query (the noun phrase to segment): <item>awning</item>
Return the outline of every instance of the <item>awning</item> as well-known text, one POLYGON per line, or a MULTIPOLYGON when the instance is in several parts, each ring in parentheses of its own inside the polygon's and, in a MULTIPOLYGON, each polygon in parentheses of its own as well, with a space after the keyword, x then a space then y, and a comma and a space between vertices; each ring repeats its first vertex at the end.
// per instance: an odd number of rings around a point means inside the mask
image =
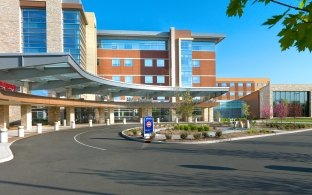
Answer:
POLYGON ((24 82, 28 82, 29 86, 31 90, 52 90, 62 94, 66 93, 67 89, 72 89, 72 95, 89 94, 96 94, 113 97, 118 96, 139 96, 153 98, 151 97, 168 96, 182 96, 186 91, 190 91, 191 96, 196 97, 207 97, 208 99, 216 97, 228 92, 230 88, 226 87, 198 87, 186 88, 165 86, 161 86, 123 83, 101 78, 87 72, 79 66, 69 54, 20 54, 0 54, 0 79, 18 86, 22 86, 24 82))

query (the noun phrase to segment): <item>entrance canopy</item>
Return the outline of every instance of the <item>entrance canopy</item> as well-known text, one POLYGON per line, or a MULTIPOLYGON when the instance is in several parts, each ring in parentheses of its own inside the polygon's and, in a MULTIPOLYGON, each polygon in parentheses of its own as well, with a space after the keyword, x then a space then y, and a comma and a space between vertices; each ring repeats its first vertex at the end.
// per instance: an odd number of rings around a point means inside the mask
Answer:
POLYGON ((67 89, 72 89, 72 95, 89 94, 97 94, 107 96, 142 96, 151 98, 161 96, 180 96, 189 89, 191 96, 196 97, 204 96, 210 98, 216 97, 228 92, 229 88, 227 87, 196 87, 188 88, 135 84, 129 84, 101 78, 87 72, 78 65, 69 54, 60 53, 62 54, 0 54, 0 80, 14 84, 21 87, 26 82, 29 84, 30 90, 52 90, 58 93, 66 93, 67 89))

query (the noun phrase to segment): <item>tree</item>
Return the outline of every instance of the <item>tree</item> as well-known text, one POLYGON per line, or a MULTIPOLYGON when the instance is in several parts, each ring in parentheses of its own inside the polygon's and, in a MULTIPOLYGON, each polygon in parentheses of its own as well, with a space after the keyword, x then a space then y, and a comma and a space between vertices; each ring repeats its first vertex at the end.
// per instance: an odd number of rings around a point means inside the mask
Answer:
MULTIPOLYGON (((268 119, 270 119, 272 114, 272 111, 271 106, 270 106, 266 105, 268 106, 263 106, 261 109, 261 118, 268 119)), ((267 119, 266 122, 267 124, 267 119)))
POLYGON ((301 116, 302 112, 302 109, 300 105, 301 104, 293 103, 291 105, 290 103, 288 110, 289 108, 289 116, 294 117, 294 123, 296 122, 296 118, 300 116, 301 116))
POLYGON ((273 4, 277 4, 285 8, 284 12, 280 13, 279 15, 275 15, 268 19, 262 24, 271 28, 277 24, 281 22, 283 27, 278 34, 280 38, 279 42, 282 50, 283 51, 293 46, 297 48, 299 52, 304 51, 308 49, 311 53, 312 49, 312 0, 299 0, 298 6, 293 6, 290 4, 284 3, 280 1, 274 0, 231 0, 228 6, 226 12, 229 17, 236 16, 242 17, 245 8, 248 3, 252 2, 252 4, 257 3, 262 3, 266 5, 273 4))
POLYGON ((243 115, 247 120, 250 114, 250 106, 248 104, 244 103, 242 109, 243 115))
POLYGON ((187 118, 191 117, 193 113, 194 105, 196 104, 194 104, 192 96, 191 97, 190 92, 189 90, 187 91, 183 94, 183 98, 182 102, 180 102, 177 108, 177 113, 183 116, 181 117, 184 118, 185 118, 187 122, 187 118))
POLYGON ((281 119, 282 122, 282 119, 288 116, 288 106, 287 102, 281 102, 277 103, 274 107, 274 114, 281 119))

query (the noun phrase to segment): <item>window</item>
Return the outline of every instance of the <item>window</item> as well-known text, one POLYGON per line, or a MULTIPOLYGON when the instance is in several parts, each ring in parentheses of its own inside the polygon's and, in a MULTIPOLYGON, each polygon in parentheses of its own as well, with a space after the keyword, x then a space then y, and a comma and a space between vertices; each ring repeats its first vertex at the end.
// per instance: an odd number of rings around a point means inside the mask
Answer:
POLYGON ((220 84, 216 83, 216 87, 219 87, 219 85, 220 84))
POLYGON ((80 22, 80 11, 76 10, 63 10, 63 28, 64 38, 63 36, 64 42, 63 44, 64 48, 64 52, 66 52, 70 53, 77 63, 80 63, 81 59, 81 50, 85 53, 84 48, 81 47, 82 43, 85 39, 84 37, 83 39, 83 34, 79 32, 81 32, 82 26, 80 22))
POLYGON ((145 83, 149 84, 153 83, 153 76, 145 76, 145 83))
POLYGON ((250 83, 246 83, 246 87, 251 87, 252 84, 250 83))
POLYGON ((197 84, 200 83, 200 76, 194 76, 192 77, 193 83, 197 84))
POLYGON ((241 83, 238 83, 238 87, 243 87, 243 83, 239 82, 241 83))
POLYGON ((241 97, 243 96, 243 92, 238 92, 238 96, 241 97))
POLYGON ((230 92, 230 96, 233 96, 231 97, 235 96, 235 92, 230 92))
POLYGON ((161 84, 165 83, 165 77, 163 76, 157 76, 157 83, 161 83, 161 84))
POLYGON ((193 60, 193 67, 200 67, 200 60, 193 60))
POLYGON ((22 16, 23 18, 22 23, 23 51, 25 53, 45 53, 47 52, 46 35, 46 10, 42 9, 32 9, 26 8, 28 9, 22 9, 22 16))
POLYGON ((125 83, 133 83, 133 77, 131 76, 125 76, 125 83))
POLYGON ((180 71, 181 71, 180 77, 181 79, 181 84, 180 82, 181 87, 192 87, 192 77, 193 73, 192 68, 192 41, 188 40, 182 40, 181 43, 180 47, 181 53, 180 57, 181 63, 181 67, 180 71))
POLYGON ((120 66, 120 59, 112 59, 112 66, 120 66))
POLYGON ((232 81, 230 84, 230 87, 234 87, 235 85, 234 81, 233 83, 232 81))
POLYGON ((195 51, 214 51, 215 49, 215 43, 213 42, 203 42, 193 41, 192 44, 192 50, 195 51))
POLYGON ((133 60, 131 59, 125 59, 124 61, 124 65, 128 67, 133 66, 133 60))
POLYGON ((158 95, 157 100, 165 100, 165 97, 163 96, 159 96, 158 95))
POLYGON ((151 59, 145 59, 144 62, 145 67, 152 67, 153 65, 153 60, 151 59))
POLYGON ((223 87, 227 87, 227 83, 222 83, 221 87, 222 86, 223 87))
POLYGON ((120 76, 112 76, 112 80, 115 81, 120 82, 120 76))
POLYGON ((167 41, 159 40, 121 40, 105 39, 105 37, 98 36, 98 48, 104 49, 108 49, 127 50, 156 50, 160 51, 163 50, 167 50, 167 41))
POLYGON ((165 65, 165 63, 163 59, 157 59, 157 67, 164 67, 165 65))

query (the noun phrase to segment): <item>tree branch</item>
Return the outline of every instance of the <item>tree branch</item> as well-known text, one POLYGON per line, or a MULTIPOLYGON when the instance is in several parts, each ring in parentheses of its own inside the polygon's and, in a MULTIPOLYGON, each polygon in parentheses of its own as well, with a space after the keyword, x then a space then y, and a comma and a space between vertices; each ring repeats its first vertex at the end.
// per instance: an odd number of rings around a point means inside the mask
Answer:
POLYGON ((288 4, 284 3, 274 0, 269 0, 273 3, 275 3, 289 8, 301 11, 308 12, 309 14, 309 10, 300 8, 293 6, 292 6, 288 4))

